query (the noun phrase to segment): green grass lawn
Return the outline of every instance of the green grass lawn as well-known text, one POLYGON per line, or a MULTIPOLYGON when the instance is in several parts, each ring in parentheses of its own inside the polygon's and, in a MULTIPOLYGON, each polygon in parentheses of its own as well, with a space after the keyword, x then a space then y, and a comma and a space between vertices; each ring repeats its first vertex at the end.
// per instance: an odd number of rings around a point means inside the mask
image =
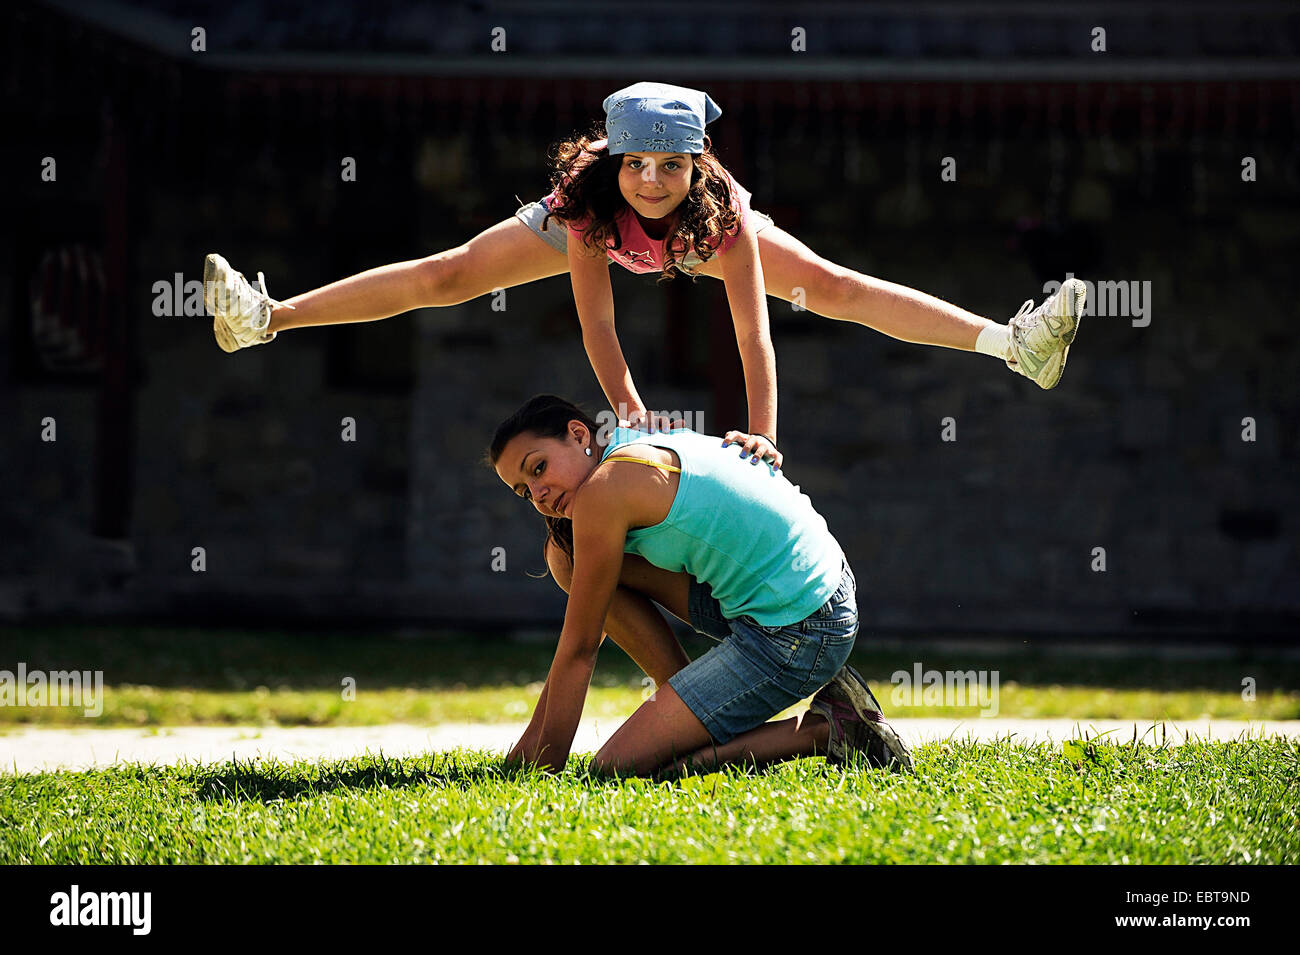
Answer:
MULTIPOLYGON (((106 687, 103 714, 89 719, 76 707, 0 706, 0 733, 19 726, 314 725, 374 725, 386 723, 502 722, 528 719, 555 649, 552 644, 516 644, 494 636, 463 635, 458 639, 415 640, 357 632, 302 633, 99 627, 0 629, 0 668, 15 672, 19 660, 32 669, 102 670, 106 687), (344 699, 343 679, 356 680, 355 700, 344 699)), ((1267 720, 1300 719, 1300 662, 1244 653, 1232 659, 1173 660, 1054 655, 1031 649, 1007 653, 874 650, 864 637, 853 657, 890 716, 979 717, 976 708, 897 705, 891 700, 891 674, 921 661, 926 669, 997 669, 1000 674, 998 716, 1145 720, 1214 718, 1267 720), (1255 699, 1242 699, 1242 678, 1256 679, 1255 699)), ((608 641, 601 653, 584 715, 608 719, 629 715, 642 700, 642 672, 608 641)), ((684 644, 694 657, 712 645, 701 638, 684 644)))
POLYGON ((103 771, 0 777, 0 863, 307 863, 510 862, 733 863, 741 862, 1300 863, 1300 745, 1289 739, 1272 740, 1135 747, 1094 741, 1035 746, 959 741, 917 747, 915 776, 828 765, 823 759, 802 759, 759 770, 734 769, 672 782, 594 779, 584 774, 585 757, 574 757, 563 774, 503 774, 498 758, 459 751, 400 760, 367 757, 337 762, 258 762, 210 767, 120 767, 103 771))

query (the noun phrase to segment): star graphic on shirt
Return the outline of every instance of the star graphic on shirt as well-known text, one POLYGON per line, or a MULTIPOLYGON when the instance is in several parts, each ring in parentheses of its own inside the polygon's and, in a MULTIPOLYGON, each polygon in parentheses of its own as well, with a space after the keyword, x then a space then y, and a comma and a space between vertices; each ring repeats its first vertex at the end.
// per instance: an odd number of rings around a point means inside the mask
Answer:
POLYGON ((635 263, 641 263, 641 257, 644 256, 646 261, 642 264, 653 265, 653 257, 650 251, 638 252, 626 249, 621 252, 621 254, 635 263))

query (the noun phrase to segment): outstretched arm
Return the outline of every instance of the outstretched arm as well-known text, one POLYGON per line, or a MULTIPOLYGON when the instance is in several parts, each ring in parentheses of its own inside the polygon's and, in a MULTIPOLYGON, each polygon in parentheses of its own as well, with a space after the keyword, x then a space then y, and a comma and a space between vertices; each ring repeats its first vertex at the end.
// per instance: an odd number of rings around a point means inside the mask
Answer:
POLYGON ((646 409, 635 388, 615 330, 613 295, 606 253, 588 250, 576 235, 570 234, 568 245, 569 266, 575 304, 581 326, 584 346, 593 369, 611 407, 620 418, 631 418, 644 414, 646 409))
POLYGON ((731 311, 744 372, 749 413, 747 450, 761 458, 772 456, 777 467, 781 466, 781 455, 776 450, 777 430, 777 388, 775 355, 771 340, 764 281, 757 240, 751 220, 747 220, 739 236, 730 249, 720 255, 720 265, 731 311))

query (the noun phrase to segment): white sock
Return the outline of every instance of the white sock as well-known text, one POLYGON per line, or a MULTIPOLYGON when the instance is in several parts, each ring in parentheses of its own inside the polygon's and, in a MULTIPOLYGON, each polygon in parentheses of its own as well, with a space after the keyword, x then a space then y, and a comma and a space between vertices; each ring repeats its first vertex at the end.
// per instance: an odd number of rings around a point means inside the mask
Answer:
POLYGON ((1008 359, 1010 352, 1010 338, 1008 326, 994 323, 990 323, 979 332, 975 346, 977 352, 989 355, 1004 361, 1008 359))

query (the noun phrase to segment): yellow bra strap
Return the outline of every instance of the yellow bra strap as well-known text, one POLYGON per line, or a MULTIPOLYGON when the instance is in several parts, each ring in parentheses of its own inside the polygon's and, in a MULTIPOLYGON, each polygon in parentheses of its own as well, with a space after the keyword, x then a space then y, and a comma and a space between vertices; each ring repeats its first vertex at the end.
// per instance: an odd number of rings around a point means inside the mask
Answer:
POLYGON ((653 467, 659 468, 669 472, 677 473, 681 473, 681 469, 670 465, 665 465, 642 458, 626 457, 618 457, 610 456, 605 460, 616 461, 624 461, 636 463, 641 463, 653 467))

